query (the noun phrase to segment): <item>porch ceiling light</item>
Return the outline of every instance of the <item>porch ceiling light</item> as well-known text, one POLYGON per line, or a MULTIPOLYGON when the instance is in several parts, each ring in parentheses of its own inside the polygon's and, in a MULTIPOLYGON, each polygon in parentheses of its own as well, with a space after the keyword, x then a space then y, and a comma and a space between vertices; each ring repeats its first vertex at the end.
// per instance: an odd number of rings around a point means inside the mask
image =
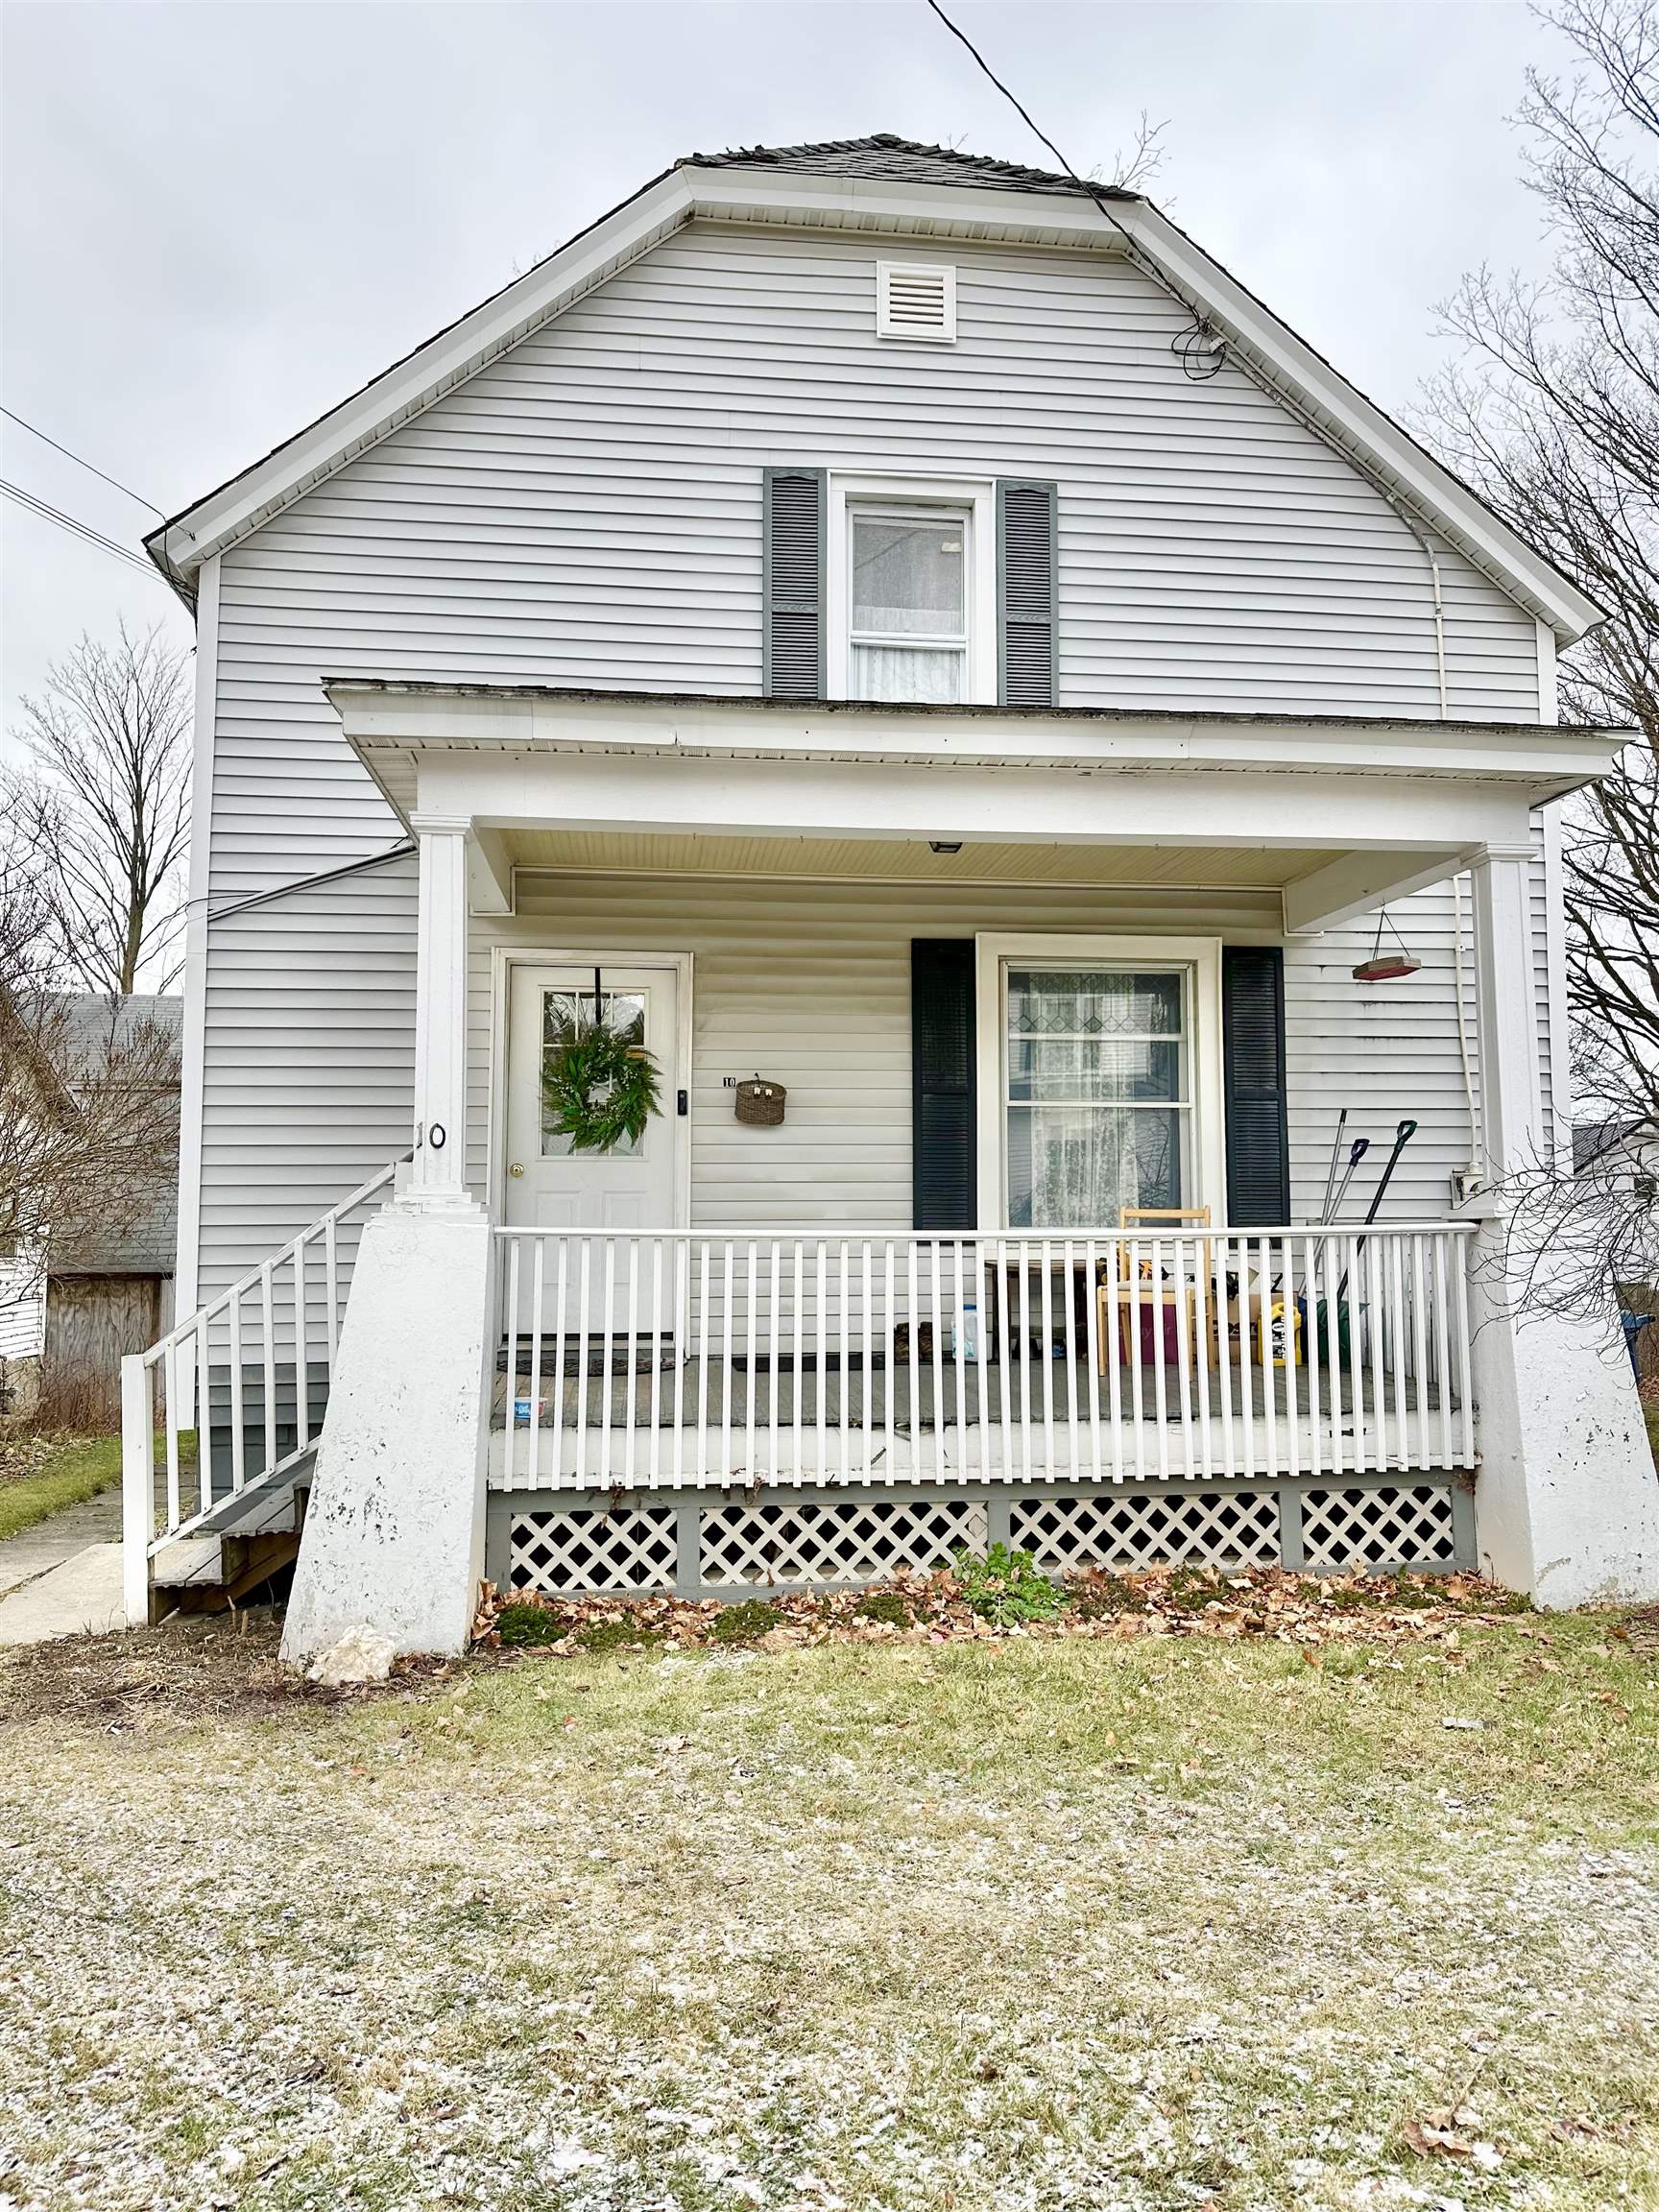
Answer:
POLYGON ((941 841, 929 841, 929 851, 936 854, 950 855, 959 854, 962 849, 961 841, 952 842, 941 841))

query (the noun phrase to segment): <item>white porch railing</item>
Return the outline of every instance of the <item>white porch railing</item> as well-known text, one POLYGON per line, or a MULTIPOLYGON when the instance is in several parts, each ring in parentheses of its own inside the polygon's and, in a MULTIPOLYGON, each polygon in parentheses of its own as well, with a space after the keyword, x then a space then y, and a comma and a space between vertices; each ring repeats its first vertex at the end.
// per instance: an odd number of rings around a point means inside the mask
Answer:
POLYGON ((826 1229, 700 1234, 498 1230, 504 1345, 494 1393, 492 1481, 517 1491, 813 1482, 1316 1478, 1413 1469, 1452 1472, 1477 1464, 1469 1367, 1466 1224, 1430 1223, 1391 1227, 1021 1235, 887 1235, 826 1229))
POLYGON ((359 1219, 392 1182, 398 1163, 393 1162, 151 1348, 122 1359, 124 1599, 129 1621, 143 1622, 148 1615, 150 1561, 164 1547, 193 1533, 218 1509, 246 1491, 277 1479, 316 1443, 333 1374, 359 1219))

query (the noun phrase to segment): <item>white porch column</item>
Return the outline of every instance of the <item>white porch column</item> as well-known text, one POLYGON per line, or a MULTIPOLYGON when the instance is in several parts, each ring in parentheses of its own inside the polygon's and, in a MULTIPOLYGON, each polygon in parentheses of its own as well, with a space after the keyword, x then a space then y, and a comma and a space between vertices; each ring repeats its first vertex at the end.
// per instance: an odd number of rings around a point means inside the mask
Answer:
POLYGON ((1494 1183, 1537 1162, 1543 1138, 1538 1042, 1534 1013, 1533 956, 1529 894, 1530 846, 1485 849, 1473 869, 1480 1072, 1481 1128, 1486 1181, 1494 1183))
POLYGON ((418 813, 410 816, 419 849, 419 901, 417 958, 415 1149, 410 1172, 402 1193, 404 1203, 427 1206, 471 1206, 466 1186, 466 1026, 469 892, 467 818, 418 813))
POLYGON ((1484 1571, 1549 1606, 1659 1596, 1659 1489, 1626 1356, 1595 1328, 1540 1310, 1536 1298, 1536 1255, 1508 1249, 1504 1180, 1534 1168, 1549 1150, 1542 1118, 1529 889, 1530 848, 1487 848, 1474 866, 1482 1149, 1488 1191, 1474 1205, 1483 1220, 1472 1262, 1473 1369, 1481 1465, 1477 1486, 1477 1546, 1484 1571))
POLYGON ((493 1282, 490 1221, 466 1186, 466 1006, 468 929, 468 823, 464 817, 416 815, 420 874, 417 964, 416 1140, 413 1160, 394 1200, 367 1225, 358 1250, 283 1640, 284 1658, 304 1662, 360 1624, 389 1637, 397 1650, 458 1653, 467 1643, 483 1568, 487 1445, 493 1382, 493 1282))

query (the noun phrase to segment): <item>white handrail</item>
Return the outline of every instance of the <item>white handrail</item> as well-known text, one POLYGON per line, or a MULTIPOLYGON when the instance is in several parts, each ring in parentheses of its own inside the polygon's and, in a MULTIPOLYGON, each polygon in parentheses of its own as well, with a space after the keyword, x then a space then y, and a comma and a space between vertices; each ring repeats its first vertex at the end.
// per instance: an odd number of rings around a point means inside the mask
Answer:
POLYGON ((401 1162, 394 1160, 149 1348, 122 1359, 123 1515, 123 1590, 130 1623, 149 1619, 151 1562, 158 1551, 199 1530, 225 1503, 277 1479, 314 1446, 320 1431, 309 1406, 315 1367, 325 1392, 331 1384, 339 1337, 342 1228, 391 1184, 401 1162), (217 1371, 227 1378, 230 1464, 228 1486, 216 1493, 212 1461, 212 1384, 217 1371), (163 1388, 164 1497, 157 1512, 156 1434, 157 1377, 163 1388), (286 1376, 293 1377, 293 1440, 284 1443, 279 1398, 286 1376), (180 1435, 194 1427, 197 1441, 194 1469, 184 1469, 180 1435), (256 1391, 258 1414, 251 1420, 246 1400, 256 1391), (313 1252, 322 1254, 322 1269, 307 1268, 313 1252))
POLYGON ((395 1178, 397 1167, 410 1160, 413 1154, 406 1154, 387 1164, 334 1207, 301 1231, 275 1254, 258 1263, 138 1357, 153 1367, 170 1348, 196 1334, 200 1323, 218 1317, 250 1291, 258 1287, 266 1274, 291 1262, 302 1247, 315 1242, 395 1178))

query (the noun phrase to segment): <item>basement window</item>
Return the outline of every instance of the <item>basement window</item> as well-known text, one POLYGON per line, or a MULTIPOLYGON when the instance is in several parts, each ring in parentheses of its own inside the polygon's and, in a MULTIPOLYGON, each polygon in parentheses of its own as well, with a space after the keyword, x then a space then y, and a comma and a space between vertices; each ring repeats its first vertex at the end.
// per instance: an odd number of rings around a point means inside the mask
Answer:
POLYGON ((956 342, 955 269, 948 264, 877 263, 877 331, 879 338, 943 343, 956 342))

